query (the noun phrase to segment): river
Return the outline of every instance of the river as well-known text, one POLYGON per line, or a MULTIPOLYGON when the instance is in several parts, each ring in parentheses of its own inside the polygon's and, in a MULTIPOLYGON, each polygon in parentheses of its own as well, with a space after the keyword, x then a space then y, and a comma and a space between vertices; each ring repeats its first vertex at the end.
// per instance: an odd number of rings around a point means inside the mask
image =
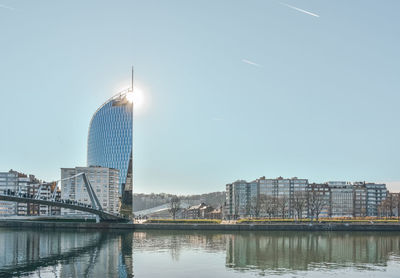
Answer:
POLYGON ((204 278, 221 277, 349 277, 400 277, 400 233, 389 232, 235 232, 193 231, 109 231, 89 230, 85 231, 65 230, 24 230, 0 228, 0 277, 151 277, 200 277, 204 278))

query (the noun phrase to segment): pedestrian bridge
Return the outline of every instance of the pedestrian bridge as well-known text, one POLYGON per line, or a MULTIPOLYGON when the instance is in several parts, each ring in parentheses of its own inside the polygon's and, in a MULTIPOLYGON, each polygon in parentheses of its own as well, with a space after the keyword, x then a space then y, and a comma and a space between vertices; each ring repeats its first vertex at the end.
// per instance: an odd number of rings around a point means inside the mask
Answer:
POLYGON ((77 202, 73 200, 62 199, 56 198, 56 189, 55 189, 52 197, 44 199, 40 197, 41 187, 43 185, 40 185, 35 195, 31 195, 23 194, 20 192, 14 192, 9 190, 1 191, 0 194, 0 200, 21 203, 27 203, 36 204, 69 209, 84 212, 90 213, 96 215, 97 222, 102 221, 128 222, 128 219, 118 214, 113 214, 103 210, 99 201, 85 173, 81 173, 67 179, 83 176, 82 177, 92 204, 90 205, 77 202))

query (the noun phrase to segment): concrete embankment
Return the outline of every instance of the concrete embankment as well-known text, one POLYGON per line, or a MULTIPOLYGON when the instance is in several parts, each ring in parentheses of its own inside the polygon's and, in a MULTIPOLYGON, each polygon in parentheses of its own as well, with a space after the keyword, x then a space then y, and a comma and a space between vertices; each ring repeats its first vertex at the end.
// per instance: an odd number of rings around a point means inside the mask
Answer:
POLYGON ((349 224, 345 223, 325 224, 241 224, 159 224, 140 224, 118 223, 109 223, 105 222, 101 223, 79 223, 31 221, 0 221, 0 227, 18 228, 25 229, 33 228, 38 229, 72 229, 81 230, 85 229, 114 230, 192 230, 233 231, 400 231, 400 224, 349 224))

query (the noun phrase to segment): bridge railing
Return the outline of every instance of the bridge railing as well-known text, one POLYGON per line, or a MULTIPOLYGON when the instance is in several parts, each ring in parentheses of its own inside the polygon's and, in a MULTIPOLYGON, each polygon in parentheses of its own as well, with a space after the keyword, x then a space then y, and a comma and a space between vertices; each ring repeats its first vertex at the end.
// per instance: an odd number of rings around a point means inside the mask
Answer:
MULTIPOLYGON (((78 207, 87 208, 100 212, 118 217, 123 218, 121 214, 109 212, 102 209, 95 208, 90 204, 88 204, 74 200, 67 199, 63 199, 53 195, 54 197, 55 198, 50 197, 38 196, 35 194, 22 193, 21 191, 16 191, 9 189, 4 190, 0 191, 0 195, 7 196, 15 197, 17 198, 32 199, 32 201, 39 200, 47 201, 49 202, 53 202, 55 207, 59 203, 77 206, 78 207)), ((49 205, 47 206, 51 206, 53 205, 49 205)))

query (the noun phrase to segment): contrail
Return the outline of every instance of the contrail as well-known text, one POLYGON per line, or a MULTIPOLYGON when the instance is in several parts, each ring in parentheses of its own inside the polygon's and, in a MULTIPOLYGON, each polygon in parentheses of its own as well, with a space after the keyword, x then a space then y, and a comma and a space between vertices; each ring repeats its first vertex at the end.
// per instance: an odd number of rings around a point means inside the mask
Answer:
POLYGON ((298 8, 282 2, 280 2, 281 4, 286 6, 290 8, 304 13, 312 16, 317 17, 319 18, 320 16, 311 12, 298 8))
POLYGON ((263 66, 259 64, 246 59, 242 59, 242 62, 246 63, 250 65, 252 65, 257 67, 261 67, 263 66))
POLYGON ((1 4, 0 3, 0 8, 2 8, 10 10, 15 10, 15 8, 1 4))

